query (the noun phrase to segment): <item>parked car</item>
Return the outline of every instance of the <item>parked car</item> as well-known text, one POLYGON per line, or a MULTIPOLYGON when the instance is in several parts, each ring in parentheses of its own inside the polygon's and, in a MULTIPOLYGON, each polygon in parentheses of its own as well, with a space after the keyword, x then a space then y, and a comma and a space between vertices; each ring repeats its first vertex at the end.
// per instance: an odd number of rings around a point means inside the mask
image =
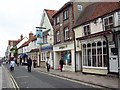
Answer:
POLYGON ((27 65, 27 62, 22 62, 22 65, 27 65))

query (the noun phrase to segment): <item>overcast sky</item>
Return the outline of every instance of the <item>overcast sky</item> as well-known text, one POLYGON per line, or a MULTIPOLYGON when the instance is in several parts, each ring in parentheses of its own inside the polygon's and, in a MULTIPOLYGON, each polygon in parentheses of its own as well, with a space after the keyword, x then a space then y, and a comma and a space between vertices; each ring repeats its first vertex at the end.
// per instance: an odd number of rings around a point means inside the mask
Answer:
POLYGON ((35 27, 38 26, 39 26, 41 19, 43 11, 43 9, 48 9, 57 10, 61 8, 61 6, 62 6, 67 2, 71 0, 0 0, 0 57, 3 57, 5 54, 6 49, 8 44, 8 40, 15 40, 19 39, 21 34, 23 34, 23 36, 27 36, 28 37, 29 32, 31 32, 32 31, 35 35, 35 27))

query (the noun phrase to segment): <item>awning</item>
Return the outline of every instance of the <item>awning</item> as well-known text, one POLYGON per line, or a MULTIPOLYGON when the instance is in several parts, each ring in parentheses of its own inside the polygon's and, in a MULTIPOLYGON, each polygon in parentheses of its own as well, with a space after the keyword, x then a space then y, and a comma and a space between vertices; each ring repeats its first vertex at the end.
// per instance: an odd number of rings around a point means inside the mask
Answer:
POLYGON ((20 55, 20 58, 27 58, 29 56, 25 53, 24 53, 20 55))

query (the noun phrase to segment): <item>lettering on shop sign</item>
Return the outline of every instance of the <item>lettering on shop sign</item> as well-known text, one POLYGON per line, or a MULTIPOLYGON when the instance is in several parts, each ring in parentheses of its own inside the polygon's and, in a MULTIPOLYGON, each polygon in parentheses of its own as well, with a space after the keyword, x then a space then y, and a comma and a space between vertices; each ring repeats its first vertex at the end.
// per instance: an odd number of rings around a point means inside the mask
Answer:
POLYGON ((65 46, 60 46, 59 49, 62 49, 67 48, 67 45, 63 45, 65 46))

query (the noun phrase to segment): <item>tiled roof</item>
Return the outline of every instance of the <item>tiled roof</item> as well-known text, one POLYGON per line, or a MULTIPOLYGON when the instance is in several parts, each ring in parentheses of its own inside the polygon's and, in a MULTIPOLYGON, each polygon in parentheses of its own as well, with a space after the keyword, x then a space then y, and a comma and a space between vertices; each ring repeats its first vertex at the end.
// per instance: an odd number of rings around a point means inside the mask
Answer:
POLYGON ((13 42, 13 46, 15 46, 22 40, 19 39, 17 40, 8 40, 8 44, 9 46, 11 42, 13 42))
POLYGON ((77 21, 76 22, 75 26, 73 27, 76 27, 87 22, 91 20, 93 20, 99 17, 101 17, 116 10, 120 9, 120 2, 99 2, 92 4, 86 7, 85 9, 79 17, 77 21))
POLYGON ((22 44, 19 48, 21 48, 29 45, 30 42, 35 40, 36 38, 35 34, 34 36, 32 36, 29 40, 22 44))
POLYGON ((53 17, 62 11, 64 10, 62 9, 64 9, 70 5, 74 4, 72 3, 74 2, 70 2, 70 1, 66 3, 53 15, 53 17))
POLYGON ((51 23, 51 26, 53 24, 53 20, 52 16, 58 11, 56 10, 54 10, 44 9, 46 12, 51 23))

